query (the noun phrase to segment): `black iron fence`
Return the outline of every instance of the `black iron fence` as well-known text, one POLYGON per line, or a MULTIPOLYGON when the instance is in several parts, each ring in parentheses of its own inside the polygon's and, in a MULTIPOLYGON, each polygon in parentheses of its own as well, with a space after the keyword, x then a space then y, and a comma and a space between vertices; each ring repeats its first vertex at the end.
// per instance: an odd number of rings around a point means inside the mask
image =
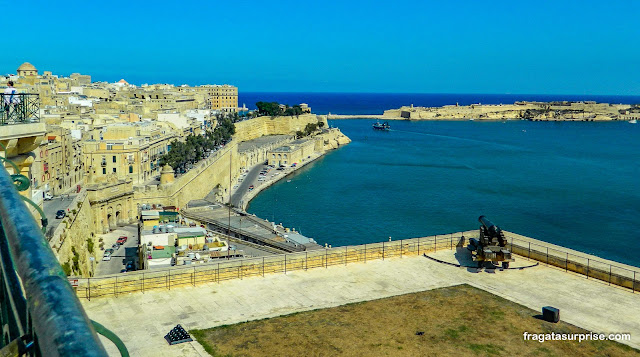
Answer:
POLYGON ((0 93, 0 125, 5 125, 31 123, 35 123, 40 121, 40 117, 39 113, 40 109, 40 100, 38 94, 25 93, 15 94, 8 94, 0 93))

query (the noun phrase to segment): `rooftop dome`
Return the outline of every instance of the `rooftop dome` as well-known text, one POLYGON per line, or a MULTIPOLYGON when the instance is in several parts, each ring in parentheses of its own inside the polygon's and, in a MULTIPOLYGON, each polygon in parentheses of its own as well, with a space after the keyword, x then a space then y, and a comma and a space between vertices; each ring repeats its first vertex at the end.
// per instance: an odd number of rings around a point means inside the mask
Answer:
POLYGON ((36 70, 35 66, 34 66, 28 62, 24 62, 18 69, 18 71, 36 71, 36 70))

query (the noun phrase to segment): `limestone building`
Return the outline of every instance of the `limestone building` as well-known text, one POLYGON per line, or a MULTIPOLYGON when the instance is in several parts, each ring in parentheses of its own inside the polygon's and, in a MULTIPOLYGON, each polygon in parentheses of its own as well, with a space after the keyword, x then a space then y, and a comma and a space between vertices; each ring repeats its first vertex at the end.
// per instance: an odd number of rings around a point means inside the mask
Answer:
POLYGON ((107 233, 115 229, 120 226, 136 222, 137 206, 133 203, 134 193, 131 180, 120 180, 114 175, 109 175, 106 180, 99 184, 93 183, 93 177, 89 174, 87 189, 88 199, 90 203, 93 216, 93 224, 95 232, 107 233))
POLYGON ((141 123, 125 123, 108 125, 101 129, 93 131, 83 143, 83 149, 85 165, 94 178, 95 182, 101 182, 109 175, 113 175, 118 178, 131 180, 135 184, 141 184, 160 175, 160 169, 159 158, 170 150, 170 145, 173 140, 178 139, 178 135, 167 127, 163 127, 152 123, 143 122, 141 123))
POLYGON ((66 193, 72 190, 76 190, 77 185, 82 185, 85 171, 84 164, 82 157, 82 146, 79 140, 73 138, 70 132, 70 130, 55 126, 49 126, 46 137, 34 152, 35 156, 35 160, 32 170, 32 183, 34 187, 41 189, 43 193, 49 192, 54 195, 66 193))
POLYGON ((224 84, 226 85, 206 85, 195 87, 191 87, 197 92, 207 94, 206 105, 208 109, 217 110, 226 113, 238 112, 238 87, 224 84))
POLYGON ((28 62, 24 62, 17 70, 17 75, 20 77, 37 76, 38 72, 35 66, 34 66, 28 62))
POLYGON ((282 165, 286 166, 290 166, 293 164, 301 163, 305 159, 309 158, 314 152, 315 144, 315 140, 302 139, 296 140, 286 145, 281 146, 270 151, 267 154, 269 164, 277 167, 282 165))

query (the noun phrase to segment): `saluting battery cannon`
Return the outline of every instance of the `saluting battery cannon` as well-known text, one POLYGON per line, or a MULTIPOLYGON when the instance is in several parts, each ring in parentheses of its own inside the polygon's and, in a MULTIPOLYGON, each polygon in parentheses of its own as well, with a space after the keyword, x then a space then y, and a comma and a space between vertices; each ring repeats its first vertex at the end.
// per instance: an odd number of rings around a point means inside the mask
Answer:
POLYGON ((495 264, 501 261, 503 269, 509 268, 509 262, 513 261, 510 250, 506 249, 507 241, 501 229, 484 216, 480 216, 477 220, 481 223, 480 230, 480 234, 479 239, 471 238, 470 243, 467 248, 472 252, 473 260, 477 262, 480 268, 487 260, 495 264))

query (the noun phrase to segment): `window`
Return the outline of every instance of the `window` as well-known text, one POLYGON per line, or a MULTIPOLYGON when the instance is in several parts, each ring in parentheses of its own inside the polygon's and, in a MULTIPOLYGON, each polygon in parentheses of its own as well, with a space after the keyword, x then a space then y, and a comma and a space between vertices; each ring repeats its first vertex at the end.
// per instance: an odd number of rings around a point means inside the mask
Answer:
POLYGON ((129 173, 133 173, 133 167, 131 164, 129 167, 129 173))
POLYGON ((115 164, 116 162, 116 156, 114 155, 112 159, 115 164))
POLYGON ((106 174, 106 168, 103 168, 102 172, 103 170, 103 174, 106 174))
POLYGON ((113 173, 116 173, 116 168, 113 168, 113 173))

